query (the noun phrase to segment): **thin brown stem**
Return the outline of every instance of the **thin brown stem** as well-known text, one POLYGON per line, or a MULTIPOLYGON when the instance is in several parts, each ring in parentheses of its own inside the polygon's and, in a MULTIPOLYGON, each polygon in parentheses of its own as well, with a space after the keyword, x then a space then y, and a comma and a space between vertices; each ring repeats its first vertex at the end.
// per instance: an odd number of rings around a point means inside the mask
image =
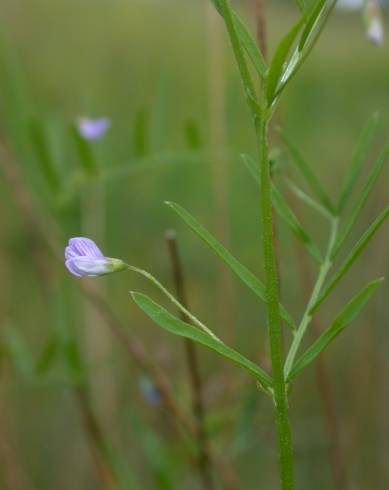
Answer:
MULTIPOLYGON (((209 450, 209 445, 205 423, 205 410, 203 398, 203 390, 196 348, 192 341, 185 339, 184 344, 187 363, 192 393, 192 408, 196 421, 196 432, 198 447, 198 462, 199 472, 201 476, 204 490, 211 490, 213 487, 212 470, 212 463, 209 450)), ((165 235, 168 248, 178 301, 188 310, 188 304, 186 290, 182 266, 178 249, 176 234, 175 230, 168 230, 165 235)), ((180 315, 183 321, 191 322, 180 310, 180 315)))
POLYGON ((256 29, 258 45, 263 56, 266 62, 267 60, 267 40, 266 23, 265 4, 265 0, 254 0, 255 4, 256 29))
POLYGON ((104 460, 109 458, 108 452, 108 448, 106 445, 105 439, 90 403, 88 395, 83 387, 75 387, 73 391, 82 419, 84 430, 89 440, 95 466, 96 472, 104 486, 108 490, 118 490, 118 483, 115 475, 108 464, 106 464, 104 460))

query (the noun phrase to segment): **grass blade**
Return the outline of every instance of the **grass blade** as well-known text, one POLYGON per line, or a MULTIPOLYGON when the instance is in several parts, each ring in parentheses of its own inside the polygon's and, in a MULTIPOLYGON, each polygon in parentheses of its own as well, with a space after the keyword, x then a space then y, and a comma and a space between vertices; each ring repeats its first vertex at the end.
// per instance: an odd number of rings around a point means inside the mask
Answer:
POLYGON ((354 152, 349 171, 341 191, 341 194, 338 205, 338 214, 340 214, 344 209, 351 195, 357 180, 360 174, 367 155, 367 150, 371 143, 378 123, 379 117, 376 112, 370 119, 363 129, 354 152))
POLYGON ((98 168, 96 160, 90 143, 84 138, 80 135, 77 125, 72 125, 70 129, 72 138, 76 149, 80 164, 83 170, 85 175, 89 177, 94 177, 98 175, 98 168))
POLYGON ((360 196, 350 216, 341 231, 339 238, 335 244, 332 256, 334 258, 341 247, 351 232, 353 226, 361 212, 381 172, 389 154, 389 143, 384 149, 374 165, 364 188, 360 195, 360 196))
POLYGON ((385 221, 389 214, 389 207, 386 207, 380 214, 366 231, 354 247, 350 253, 328 285, 318 300, 313 306, 310 312, 311 316, 323 302, 337 285, 366 247, 369 242, 385 221))
POLYGON ((365 306, 377 288, 382 283, 383 279, 382 278, 371 282, 349 302, 346 306, 336 318, 329 328, 313 343, 294 365, 288 377, 288 382, 292 379, 317 358, 334 340, 359 314, 365 306))
POLYGON ((149 132, 149 111, 144 108, 138 110, 135 116, 134 126, 133 133, 133 150, 135 158, 142 158, 146 156, 150 151, 149 132))
MULTIPOLYGON (((266 302, 266 297, 264 284, 252 273, 244 266, 219 242, 191 215, 183 208, 176 203, 166 202, 166 204, 174 210, 197 236, 230 268, 242 282, 258 296, 262 301, 266 302)), ((295 329, 295 324, 286 309, 280 305, 281 311, 281 315, 285 322, 293 329, 295 329)))
POLYGON ((31 140, 35 150, 42 174, 48 186, 53 194, 57 194, 60 190, 61 184, 56 167, 56 165, 52 155, 45 129, 42 124, 36 121, 30 125, 30 130, 31 140))
POLYGON ((293 161, 307 182, 310 187, 321 203, 327 210, 332 215, 334 215, 334 209, 327 195, 322 187, 320 183, 312 171, 310 167, 306 162, 297 149, 292 143, 283 130, 279 128, 278 131, 281 137, 288 149, 291 155, 293 161))
POLYGON ((227 346, 222 342, 214 339, 205 333, 186 323, 180 320, 145 295, 137 292, 132 292, 131 295, 136 304, 158 325, 172 334, 191 340, 204 346, 226 358, 243 368, 259 381, 263 386, 268 388, 272 386, 272 381, 271 377, 252 362, 247 359, 239 353, 227 346))
MULTIPOLYGON (((314 243, 307 232, 304 229, 299 220, 282 195, 274 185, 272 185, 272 198, 273 204, 278 214, 290 228, 295 235, 302 243, 308 252, 319 265, 322 263, 322 257, 319 249, 314 243)), ((242 155, 244 162, 259 185, 260 183, 260 175, 258 167, 253 159, 252 159, 247 155, 242 155)))

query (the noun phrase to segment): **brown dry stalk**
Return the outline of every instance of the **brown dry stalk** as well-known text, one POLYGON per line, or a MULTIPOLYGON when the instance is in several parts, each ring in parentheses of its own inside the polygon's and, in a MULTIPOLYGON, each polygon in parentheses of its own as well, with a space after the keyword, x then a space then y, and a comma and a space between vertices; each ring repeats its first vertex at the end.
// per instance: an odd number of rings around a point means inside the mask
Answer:
POLYGON ((254 0, 255 4, 256 29, 258 45, 263 56, 266 62, 267 58, 267 42, 266 23, 265 4, 265 0, 254 0))
MULTIPOLYGON (((204 490, 213 489, 212 464, 210 456, 209 445, 206 428, 205 419, 205 410, 203 398, 203 389, 196 347, 192 341, 184 338, 184 344, 190 382, 192 393, 192 409, 196 422, 196 433, 198 445, 198 462, 199 472, 201 476, 204 490)), ((175 285, 178 301, 187 309, 189 310, 183 270, 178 249, 176 234, 175 230, 168 230, 165 235, 169 253, 175 285)), ((182 320, 191 323, 187 316, 180 311, 179 314, 182 320)))

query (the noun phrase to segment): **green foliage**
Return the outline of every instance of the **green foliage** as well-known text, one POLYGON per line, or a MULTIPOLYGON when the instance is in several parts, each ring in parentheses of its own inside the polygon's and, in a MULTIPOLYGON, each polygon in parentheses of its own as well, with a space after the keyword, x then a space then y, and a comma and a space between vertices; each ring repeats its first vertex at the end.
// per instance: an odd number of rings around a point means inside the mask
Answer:
POLYGON ((283 130, 279 129, 279 133, 287 147, 292 158, 292 161, 296 166, 320 202, 331 215, 335 214, 334 213, 334 208, 327 195, 316 176, 314 174, 310 166, 304 159, 296 147, 292 143, 283 130))
POLYGON ((272 387, 272 379, 262 370, 253 363, 240 354, 224 344, 223 342, 215 340, 214 338, 175 317, 145 295, 132 291, 131 295, 136 304, 158 325, 169 332, 188 339, 200 344, 214 351, 238 365, 248 372, 266 388, 272 387))
POLYGON ((302 17, 281 41, 277 47, 276 51, 270 65, 266 86, 266 97, 268 106, 270 107, 274 101, 277 89, 281 80, 285 63, 295 41, 304 23, 304 19, 302 17))
POLYGON ((60 191, 61 183, 53 156, 51 150, 44 125, 37 121, 35 121, 30 124, 30 129, 31 141, 35 151, 41 172, 51 192, 55 195, 60 191))
MULTIPOLYGON (((183 208, 177 204, 169 202, 166 202, 184 221, 199 238, 228 266, 245 285, 259 297, 262 301, 266 302, 265 288, 262 282, 235 258, 230 252, 226 250, 224 246, 219 242, 191 215, 183 208)), ((281 306, 281 314, 287 325, 293 329, 295 326, 294 322, 285 308, 281 306)))
POLYGON ((348 325, 358 316, 380 284, 382 283, 383 279, 378 279, 371 282, 350 301, 336 318, 329 328, 322 333, 320 337, 316 340, 298 360, 294 365, 288 377, 288 382, 295 377, 306 367, 313 362, 348 325))
POLYGON ((98 168, 97 164, 91 143, 87 140, 80 134, 76 125, 75 124, 70 127, 70 132, 74 145, 78 159, 78 162, 84 173, 86 177, 95 177, 98 173, 98 168))
MULTIPOLYGON (((282 194, 277 189, 273 183, 272 188, 272 197, 273 205, 281 218, 289 227, 295 235, 301 242, 311 256, 318 264, 322 264, 322 259, 321 252, 312 240, 308 233, 304 228, 295 214, 289 206, 282 194)), ((243 160, 259 185, 260 183, 260 176, 258 167, 252 159, 246 155, 242 155, 243 160)))
MULTIPOLYGON (((230 9, 232 16, 235 29, 241 45, 247 54, 261 79, 265 79, 267 71, 267 66, 262 54, 259 49, 249 30, 241 18, 231 9, 230 9)), ((223 16, 223 2, 220 0, 211 0, 218 12, 223 16)))
POLYGON ((353 156, 350 167, 343 186, 342 189, 338 205, 338 214, 341 214, 348 202, 364 164, 369 146, 370 146, 377 127, 379 119, 377 112, 369 120, 363 130, 358 140, 353 156))
POLYGON ((380 214, 370 226, 356 244, 331 280, 320 297, 310 310, 311 315, 320 306, 333 290, 348 271, 360 255, 363 252, 370 241, 383 224, 389 215, 389 206, 380 213, 380 214))
POLYGON ((349 217, 341 230, 340 235, 334 247, 333 256, 334 258, 349 235, 368 198, 374 187, 381 173, 389 153, 389 144, 387 144, 374 165, 367 181, 358 198, 349 217))

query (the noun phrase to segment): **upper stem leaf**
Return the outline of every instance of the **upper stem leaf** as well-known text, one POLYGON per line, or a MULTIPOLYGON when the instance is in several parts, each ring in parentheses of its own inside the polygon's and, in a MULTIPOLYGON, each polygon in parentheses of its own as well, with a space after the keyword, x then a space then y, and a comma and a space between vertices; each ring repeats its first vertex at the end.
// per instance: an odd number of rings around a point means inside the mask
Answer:
MULTIPOLYGON (((191 215, 183 208, 176 203, 166 202, 166 204, 174 210, 184 221, 197 236, 206 243, 211 250, 233 271, 242 282, 246 284, 262 301, 266 302, 265 288, 262 282, 251 272, 244 266, 215 238, 191 215)), ((280 304, 281 315, 285 322, 293 329, 295 329, 295 323, 285 308, 280 304)))

